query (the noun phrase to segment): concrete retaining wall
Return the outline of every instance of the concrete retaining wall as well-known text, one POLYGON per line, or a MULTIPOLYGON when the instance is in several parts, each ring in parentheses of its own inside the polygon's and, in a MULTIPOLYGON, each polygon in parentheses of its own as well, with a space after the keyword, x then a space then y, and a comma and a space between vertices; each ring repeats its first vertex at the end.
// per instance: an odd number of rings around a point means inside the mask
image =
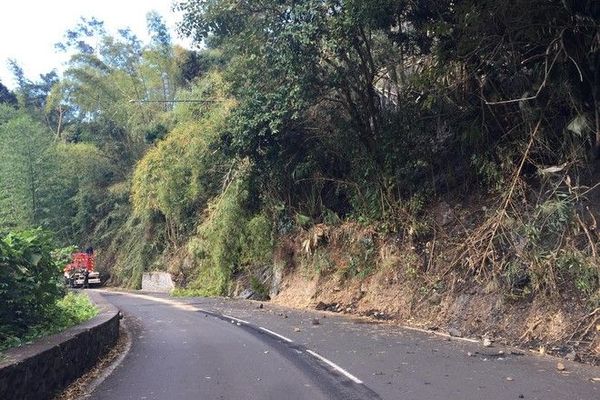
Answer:
POLYGON ((144 273, 142 279, 142 291, 153 292, 157 292, 168 293, 175 288, 172 278, 170 274, 165 272, 151 272, 149 273, 144 273))
POLYGON ((119 333, 119 319, 118 310, 93 291, 87 291, 100 310, 99 314, 89 321, 55 335, 43 338, 36 342, 20 348, 11 349, 2 354, 6 357, 0 360, 0 399, 33 399, 37 400, 50 399, 93 366, 99 358, 108 352, 117 341, 119 333))

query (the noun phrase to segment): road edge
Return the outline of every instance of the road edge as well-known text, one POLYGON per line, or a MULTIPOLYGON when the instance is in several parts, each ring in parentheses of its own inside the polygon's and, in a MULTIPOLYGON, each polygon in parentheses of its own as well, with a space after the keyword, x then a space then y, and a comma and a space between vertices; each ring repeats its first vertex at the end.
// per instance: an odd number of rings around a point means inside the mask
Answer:
POLYGON ((98 315, 90 320, 54 335, 45 337, 22 347, 10 349, 3 353, 7 357, 0 362, 0 398, 39 399, 50 399, 95 365, 97 361, 109 351, 117 341, 119 336, 120 317, 119 310, 100 295, 91 290, 85 292, 99 309, 98 315))

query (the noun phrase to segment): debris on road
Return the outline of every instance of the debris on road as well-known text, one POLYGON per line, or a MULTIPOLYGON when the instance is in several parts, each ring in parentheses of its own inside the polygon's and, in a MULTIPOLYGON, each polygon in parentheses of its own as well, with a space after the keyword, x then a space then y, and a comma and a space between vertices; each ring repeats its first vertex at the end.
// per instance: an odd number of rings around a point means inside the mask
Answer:
POLYGON ((448 330, 448 334, 453 337, 462 337, 462 332, 455 328, 449 328, 448 330))
POLYGON ((253 290, 249 289, 245 289, 238 297, 238 298, 245 299, 249 299, 253 297, 255 293, 253 290))
POLYGON ((580 361, 580 357, 579 356, 574 349, 573 351, 569 352, 565 357, 566 360, 573 361, 580 361))

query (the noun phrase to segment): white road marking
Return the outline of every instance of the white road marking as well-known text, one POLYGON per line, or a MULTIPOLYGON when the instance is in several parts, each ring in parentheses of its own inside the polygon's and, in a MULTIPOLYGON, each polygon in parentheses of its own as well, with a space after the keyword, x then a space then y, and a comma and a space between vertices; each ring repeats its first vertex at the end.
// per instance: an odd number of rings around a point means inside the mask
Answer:
POLYGON ((233 320, 237 322, 238 322, 250 325, 248 324, 251 324, 247 321, 234 317, 224 314, 222 314, 222 317, 233 320))
POLYGON ((268 329, 263 327, 260 327, 258 328, 268 333, 281 339, 290 343, 294 343, 292 342, 294 341, 284 336, 272 331, 268 329))
POLYGON ((206 311, 193 305, 185 304, 175 301, 167 299, 150 296, 146 295, 127 292, 115 292, 105 291, 111 293, 115 293, 124 295, 143 299, 168 305, 172 306, 179 309, 186 311, 192 311, 196 312, 198 311, 203 312, 207 312, 206 311))
MULTIPOLYGON (((137 294, 126 292, 116 292, 128 296, 135 297, 169 305, 187 311, 197 311, 204 312, 210 315, 211 313, 200 308, 191 305, 185 304, 170 300, 141 294, 137 294)), ((306 352, 345 376, 357 384, 364 384, 361 380, 356 377, 338 365, 315 352, 307 349, 306 352)), ((290 343, 294 343, 291 339, 263 327, 257 327, 260 329, 270 334, 290 343)), ((224 314, 221 316, 236 322, 251 325, 250 322, 224 314)), ((301 354, 301 351, 295 350, 300 354, 301 354)), ((208 376, 207 379, 211 379, 208 376)))
POLYGON ((344 369, 333 362, 320 355, 317 353, 310 350, 305 351, 321 361, 325 363, 354 382, 358 384, 363 384, 363 382, 359 379, 344 369))

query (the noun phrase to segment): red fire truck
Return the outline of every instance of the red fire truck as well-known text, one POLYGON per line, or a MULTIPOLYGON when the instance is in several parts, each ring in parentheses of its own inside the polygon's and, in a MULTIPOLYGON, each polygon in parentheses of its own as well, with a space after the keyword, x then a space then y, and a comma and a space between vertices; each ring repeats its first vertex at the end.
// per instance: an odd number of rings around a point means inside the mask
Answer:
POLYGON ((95 263, 95 258, 93 254, 82 252, 72 253, 72 261, 64 267, 64 271, 65 281, 68 286, 73 287, 83 287, 86 282, 86 274, 87 276, 87 284, 90 286, 99 286, 101 283, 99 272, 94 271, 95 263))

